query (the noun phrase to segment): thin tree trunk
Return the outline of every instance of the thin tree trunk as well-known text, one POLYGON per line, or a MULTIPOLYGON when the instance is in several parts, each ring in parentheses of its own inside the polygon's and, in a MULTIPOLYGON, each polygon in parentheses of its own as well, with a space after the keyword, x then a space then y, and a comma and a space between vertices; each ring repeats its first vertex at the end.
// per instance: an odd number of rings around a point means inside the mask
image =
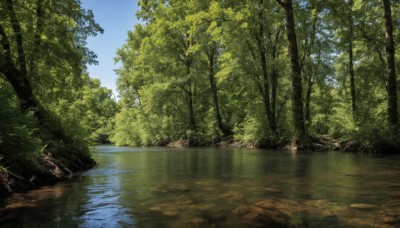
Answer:
MULTIPOLYGON (((310 42, 309 42, 307 50, 303 57, 301 64, 303 71, 306 75, 305 77, 306 79, 306 87, 307 85, 305 100, 305 120, 308 126, 312 125, 311 124, 311 112, 310 108, 311 100, 311 95, 314 81, 313 83, 314 74, 313 67, 310 63, 309 67, 308 65, 309 69, 307 72, 304 62, 306 59, 310 59, 313 49, 315 42, 316 33, 317 29, 316 24, 318 19, 317 15, 313 15, 312 28, 310 36, 310 42)), ((315 6, 312 6, 312 9, 315 9, 315 6)), ((319 51, 319 56, 320 54, 320 49, 319 51)))
POLYGON ((278 115, 276 107, 277 98, 278 82, 278 78, 279 74, 275 64, 275 60, 276 60, 279 53, 278 48, 278 44, 280 40, 281 32, 280 26, 278 30, 276 33, 274 38, 272 38, 271 33, 268 33, 269 38, 272 45, 270 47, 272 52, 271 53, 272 62, 271 71, 271 103, 270 101, 271 109, 271 118, 270 127, 273 132, 276 132, 277 128, 277 123, 278 115))
MULTIPOLYGON (((313 79, 312 81, 313 74, 312 69, 310 69, 308 73, 309 74, 307 77, 307 85, 305 101, 305 120, 306 120, 308 125, 312 124, 311 123, 310 105, 311 101, 311 96, 313 84, 313 79)), ((311 68, 313 67, 309 67, 311 68)))
POLYGON ((43 28, 43 18, 44 14, 43 7, 43 0, 36 0, 36 28, 34 36, 34 42, 31 56, 31 60, 29 63, 29 73, 31 77, 36 71, 35 63, 40 56, 38 55, 40 44, 41 46, 41 35, 43 28))
POLYGON ((269 124, 270 129, 272 130, 271 125, 272 121, 271 116, 270 101, 268 75, 267 67, 266 62, 266 54, 262 47, 259 47, 260 60, 262 68, 262 83, 261 83, 263 90, 262 97, 263 95, 263 101, 265 112, 266 118, 269 124))
POLYGON ((353 60, 353 47, 351 38, 350 37, 349 44, 348 54, 349 56, 349 66, 350 84, 351 93, 352 107, 353 117, 355 117, 356 110, 357 110, 356 102, 356 98, 355 81, 355 76, 353 60))
POLYGON ((17 59, 20 71, 22 71, 23 74, 27 75, 27 71, 25 54, 23 44, 22 30, 20 26, 19 22, 15 13, 13 4, 13 0, 7 0, 6 3, 7 10, 9 15, 12 26, 14 32, 17 50, 17 55, 18 53, 17 59))
POLYGON ((295 27, 293 9, 292 0, 283 1, 281 0, 275 0, 280 4, 281 4, 285 11, 287 37, 289 45, 289 54, 291 63, 292 73, 292 87, 293 93, 292 98, 294 126, 295 127, 297 140, 302 141, 306 135, 305 125, 304 120, 303 106, 302 89, 302 83, 301 70, 300 66, 296 35, 295 32, 295 27))
POLYGON ((387 83, 388 103, 388 117, 390 125, 394 126, 398 126, 398 121, 397 98, 397 86, 396 82, 395 61, 395 52, 393 34, 393 30, 390 0, 383 0, 385 24, 386 38, 386 51, 387 67, 388 79, 387 83))
POLYGON ((217 122, 217 125, 219 129, 222 133, 224 137, 228 137, 233 133, 225 127, 222 121, 222 119, 220 111, 218 95, 218 92, 215 80, 214 65, 214 63, 215 51, 214 48, 209 51, 208 55, 209 73, 209 78, 211 91, 213 100, 213 104, 214 108, 215 118, 217 122))
POLYGON ((190 125, 190 129, 195 131, 197 130, 197 126, 196 124, 194 111, 193 104, 193 97, 192 92, 189 92, 188 96, 189 102, 189 113, 190 125))
POLYGON ((272 83, 271 88, 271 116, 270 127, 273 132, 276 132, 277 128, 277 121, 276 102, 277 94, 278 82, 277 77, 278 79, 278 72, 275 68, 274 65, 271 74, 271 79, 272 83))
POLYGON ((257 35, 256 36, 257 43, 259 52, 262 74, 262 95, 265 112, 266 118, 268 122, 270 130, 275 131, 271 113, 270 96, 270 88, 268 74, 267 64, 266 49, 263 41, 265 34, 263 24, 264 19, 264 15, 263 0, 258 1, 260 5, 259 16, 259 30, 257 35))
POLYGON ((351 95, 352 105, 352 109, 353 117, 355 117, 357 108, 356 103, 356 98, 355 79, 354 65, 353 62, 354 62, 353 57, 353 16, 352 14, 353 0, 349 0, 349 5, 350 9, 348 22, 349 24, 349 33, 348 40, 349 44, 348 49, 349 65, 350 85, 351 95))
MULTIPOLYGON (((187 83, 189 84, 189 87, 187 91, 187 95, 189 112, 189 118, 190 130, 197 131, 197 127, 195 119, 194 109, 193 98, 192 86, 191 83, 187 83)), ((190 73, 191 61, 188 61, 187 65, 186 63, 187 70, 187 74, 189 77, 190 73)))

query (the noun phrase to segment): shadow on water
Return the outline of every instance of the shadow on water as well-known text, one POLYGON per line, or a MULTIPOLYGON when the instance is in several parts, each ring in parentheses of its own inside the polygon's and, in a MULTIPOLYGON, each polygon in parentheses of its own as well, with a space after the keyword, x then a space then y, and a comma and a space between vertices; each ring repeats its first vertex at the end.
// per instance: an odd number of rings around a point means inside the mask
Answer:
POLYGON ((271 218, 283 224, 298 227, 362 227, 366 226, 379 227, 400 227, 400 158, 379 158, 337 153, 304 153, 292 154, 282 151, 267 151, 263 150, 202 148, 192 149, 144 148, 99 146, 94 155, 100 166, 69 181, 21 194, 16 194, 6 199, 0 211, 0 224, 5 227, 152 227, 248 227, 264 225, 271 218))

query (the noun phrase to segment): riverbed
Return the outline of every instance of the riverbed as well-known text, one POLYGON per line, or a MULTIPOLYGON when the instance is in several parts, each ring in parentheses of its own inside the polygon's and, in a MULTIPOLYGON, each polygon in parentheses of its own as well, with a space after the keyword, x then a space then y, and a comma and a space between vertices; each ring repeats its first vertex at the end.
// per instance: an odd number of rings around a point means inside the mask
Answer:
POLYGON ((400 156, 381 157, 335 152, 290 153, 286 151, 222 148, 146 148, 103 146, 97 146, 93 156, 98 163, 98 167, 75 176, 70 180, 24 193, 18 193, 1 201, 0 220, 1 227, 244 227, 261 225, 268 220, 269 213, 279 217, 285 225, 301 227, 400 227, 400 156))

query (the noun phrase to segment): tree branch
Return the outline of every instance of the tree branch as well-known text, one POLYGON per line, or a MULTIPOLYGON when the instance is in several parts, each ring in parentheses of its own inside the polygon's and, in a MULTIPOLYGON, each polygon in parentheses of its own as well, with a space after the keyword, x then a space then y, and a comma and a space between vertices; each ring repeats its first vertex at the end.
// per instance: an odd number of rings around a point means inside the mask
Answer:
POLYGON ((40 47, 42 42, 41 38, 41 34, 43 29, 43 13, 44 15, 43 8, 43 0, 37 0, 36 3, 36 30, 34 36, 34 43, 33 47, 32 56, 31 60, 29 64, 29 72, 31 73, 34 69, 34 63, 37 58, 38 54, 39 48, 40 47))
MULTIPOLYGON (((1 37, 0 41, 3 48, 3 54, 2 52, 1 56, 5 56, 5 59, 8 64, 12 62, 11 52, 11 48, 10 43, 6 34, 1 24, 0 25, 0 37, 1 37)), ((0 64, 0 69, 4 69, 3 68, 0 64)))
POLYGON ((15 36, 16 43, 17 47, 18 59, 18 63, 21 71, 26 75, 27 75, 27 71, 25 55, 23 45, 22 29, 21 28, 15 12, 13 4, 13 0, 7 0, 6 4, 8 12, 12 25, 15 36))

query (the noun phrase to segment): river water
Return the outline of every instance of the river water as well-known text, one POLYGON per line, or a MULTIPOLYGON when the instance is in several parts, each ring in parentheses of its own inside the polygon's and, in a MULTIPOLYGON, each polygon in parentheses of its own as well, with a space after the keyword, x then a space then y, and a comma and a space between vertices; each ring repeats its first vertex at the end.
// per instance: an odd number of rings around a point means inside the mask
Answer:
POLYGON ((21 194, 16 194, 4 200, 0 206, 0 227, 242 227, 259 225, 239 215, 238 208, 245 206, 271 208, 286 216, 290 226, 297 227, 400 227, 400 157, 379 157, 331 152, 327 153, 291 153, 284 151, 245 149, 221 149, 209 148, 187 149, 119 147, 109 146, 97 146, 94 156, 100 165, 67 181, 21 194))

